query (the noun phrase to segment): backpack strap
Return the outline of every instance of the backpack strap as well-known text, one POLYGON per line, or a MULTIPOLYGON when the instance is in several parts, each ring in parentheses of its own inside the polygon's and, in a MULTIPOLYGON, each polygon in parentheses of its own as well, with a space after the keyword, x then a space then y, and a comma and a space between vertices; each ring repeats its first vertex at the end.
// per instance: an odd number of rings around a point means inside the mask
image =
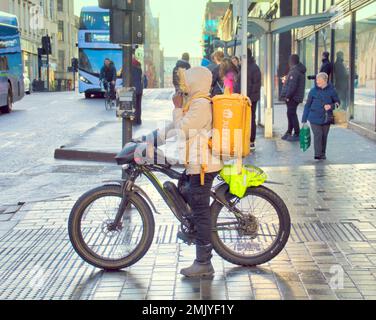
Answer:
MULTIPOLYGON (((210 102, 212 101, 209 95, 207 94, 197 94, 187 101, 183 108, 183 114, 185 114, 188 112, 193 100, 199 99, 201 98, 206 99, 210 102)), ((200 176, 200 181, 201 185, 204 185, 205 181, 205 175, 207 171, 208 167, 207 163, 201 165, 200 176)), ((189 149, 187 145, 186 152, 186 162, 188 165, 189 161, 189 149)), ((203 153, 206 158, 207 153, 205 152, 203 152, 203 153)))
POLYGON ((191 99, 190 98, 184 106, 183 109, 183 113, 186 114, 188 112, 191 105, 193 101, 194 100, 199 99, 201 98, 206 99, 210 102, 212 101, 209 95, 207 94, 202 94, 201 93, 194 95, 191 99))

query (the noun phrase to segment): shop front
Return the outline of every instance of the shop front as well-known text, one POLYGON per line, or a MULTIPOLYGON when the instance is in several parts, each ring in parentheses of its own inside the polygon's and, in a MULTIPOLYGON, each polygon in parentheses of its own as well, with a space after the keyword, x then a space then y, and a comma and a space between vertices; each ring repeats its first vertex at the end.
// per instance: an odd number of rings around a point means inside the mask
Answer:
MULTIPOLYGON (((341 107, 348 111, 349 120, 369 130, 376 131, 376 117, 375 113, 376 105, 376 1, 359 1, 355 3, 347 0, 341 1, 332 1, 318 2, 310 0, 303 0, 299 2, 301 14, 311 14, 314 6, 318 12, 331 10, 337 12, 338 17, 332 22, 315 28, 299 30, 297 37, 299 52, 307 68, 309 74, 317 74, 320 69, 322 53, 328 51, 334 66, 331 79, 341 100, 341 107)), ((307 81, 307 91, 314 85, 314 81, 307 81)))

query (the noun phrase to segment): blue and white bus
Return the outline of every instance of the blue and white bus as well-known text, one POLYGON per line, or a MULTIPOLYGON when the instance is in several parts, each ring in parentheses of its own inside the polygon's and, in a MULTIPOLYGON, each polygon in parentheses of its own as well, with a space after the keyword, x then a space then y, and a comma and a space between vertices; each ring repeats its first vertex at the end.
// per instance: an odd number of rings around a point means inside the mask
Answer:
POLYGON ((4 113, 8 113, 12 111, 13 103, 20 100, 24 97, 24 89, 23 66, 21 52, 21 45, 18 21, 16 16, 0 11, 0 110, 4 113))
POLYGON ((120 45, 110 43, 110 21, 109 10, 105 10, 94 6, 82 7, 80 18, 80 24, 78 44, 79 52, 79 92, 84 93, 86 98, 90 97, 94 94, 103 93, 99 81, 99 77, 100 71, 104 63, 105 58, 109 58, 115 65, 118 77, 116 86, 120 87, 122 83, 121 77, 122 59, 122 51, 120 45))

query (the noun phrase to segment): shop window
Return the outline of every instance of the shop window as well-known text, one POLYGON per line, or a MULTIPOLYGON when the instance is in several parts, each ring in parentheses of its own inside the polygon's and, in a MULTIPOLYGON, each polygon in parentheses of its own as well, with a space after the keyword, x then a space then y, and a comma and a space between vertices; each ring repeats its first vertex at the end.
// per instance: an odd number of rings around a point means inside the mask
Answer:
POLYGON ((349 105, 349 96, 350 90, 349 86, 350 70, 350 39, 351 19, 352 18, 348 17, 339 22, 335 31, 335 50, 334 73, 334 83, 339 97, 341 101, 341 106, 345 109, 347 109, 349 105))
MULTIPOLYGON (((307 75, 315 75, 315 41, 316 35, 314 34, 309 37, 305 39, 305 60, 304 58, 306 69, 307 67, 307 75)), ((309 91, 314 85, 314 81, 312 80, 307 80, 306 83, 306 90, 309 91)))
POLYGON ((376 23, 376 3, 373 3, 356 13, 356 45, 354 95, 354 120, 361 123, 365 124, 366 126, 370 125, 373 130, 376 126, 375 119, 376 91, 376 23))
POLYGON ((318 32, 318 51, 317 64, 320 70, 322 63, 322 56, 323 52, 327 52, 331 53, 331 29, 332 28, 329 27, 322 29, 318 32))

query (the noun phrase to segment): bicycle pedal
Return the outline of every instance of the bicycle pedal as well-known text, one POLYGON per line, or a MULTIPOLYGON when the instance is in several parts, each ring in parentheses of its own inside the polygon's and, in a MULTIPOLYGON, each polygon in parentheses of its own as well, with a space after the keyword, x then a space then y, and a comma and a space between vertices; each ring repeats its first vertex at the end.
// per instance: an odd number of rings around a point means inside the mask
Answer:
POLYGON ((196 244, 196 240, 194 236, 191 236, 181 231, 178 231, 177 236, 177 238, 181 240, 186 244, 190 246, 190 245, 194 245, 196 244))

